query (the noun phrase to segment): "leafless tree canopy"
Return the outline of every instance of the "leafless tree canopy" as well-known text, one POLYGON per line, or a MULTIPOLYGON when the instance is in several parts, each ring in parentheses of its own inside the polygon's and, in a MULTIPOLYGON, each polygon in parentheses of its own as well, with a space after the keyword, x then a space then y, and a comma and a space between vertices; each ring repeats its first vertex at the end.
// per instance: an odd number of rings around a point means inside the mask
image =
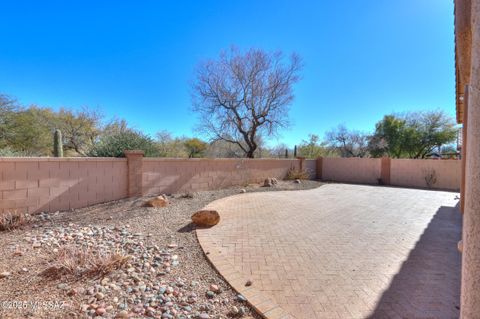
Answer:
POLYGON ((294 98, 293 89, 293 84, 299 80, 299 73, 302 67, 301 60, 298 55, 292 54, 287 63, 281 52, 269 53, 256 49, 251 49, 244 54, 235 49, 221 54, 218 60, 210 60, 203 63, 197 68, 196 81, 193 86, 193 108, 200 116, 200 130, 208 135, 214 140, 223 140, 238 145, 247 157, 253 158, 258 145, 258 137, 274 135, 279 128, 288 127, 288 114, 289 106, 294 98))
POLYGON ((358 131, 351 131, 347 129, 344 125, 339 125, 336 129, 326 132, 325 140, 330 147, 338 151, 341 157, 366 157, 368 154, 368 147, 369 135, 358 131))

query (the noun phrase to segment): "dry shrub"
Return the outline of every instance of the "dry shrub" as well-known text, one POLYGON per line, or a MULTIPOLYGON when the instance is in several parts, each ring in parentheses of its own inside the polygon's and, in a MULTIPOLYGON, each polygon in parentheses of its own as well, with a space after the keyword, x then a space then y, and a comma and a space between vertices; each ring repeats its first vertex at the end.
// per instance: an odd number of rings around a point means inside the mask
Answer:
POLYGON ((99 276, 104 276, 114 270, 122 268, 130 260, 131 256, 125 255, 117 251, 113 252, 101 252, 88 248, 73 246, 65 246, 61 247, 48 268, 40 274, 46 277, 59 277, 65 275, 71 275, 79 277, 88 276, 94 277, 99 276))
POLYGON ((289 180, 297 180, 295 179, 305 180, 310 178, 310 176, 309 172, 305 169, 298 169, 291 167, 287 173, 286 179, 289 180))
POLYGON ((13 212, 8 212, 1 214, 0 215, 0 231, 9 231, 20 227, 30 222, 30 215, 23 213, 15 211, 13 212))

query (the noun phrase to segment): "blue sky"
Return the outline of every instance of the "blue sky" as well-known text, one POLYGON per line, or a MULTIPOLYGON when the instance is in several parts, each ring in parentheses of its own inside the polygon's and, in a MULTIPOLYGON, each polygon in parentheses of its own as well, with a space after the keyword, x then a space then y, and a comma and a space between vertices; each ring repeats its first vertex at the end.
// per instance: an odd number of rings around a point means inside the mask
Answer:
POLYGON ((14 96, 22 103, 42 106, 79 108, 85 106, 101 109, 106 116, 124 118, 135 127, 152 135, 159 130, 168 130, 177 135, 194 135, 195 115, 191 113, 190 86, 194 69, 199 61, 217 56, 221 50, 235 45, 242 49, 253 47, 289 53, 295 51, 304 58, 303 80, 295 88, 296 97, 290 113, 293 126, 270 144, 284 142, 293 145, 313 133, 323 136, 324 132, 342 123, 353 129, 369 131, 385 113, 439 108, 454 116, 454 67, 453 0, 365 0, 307 1, 298 0, 184 1, 41 1, 4 0, 0 2, 0 92, 14 96))

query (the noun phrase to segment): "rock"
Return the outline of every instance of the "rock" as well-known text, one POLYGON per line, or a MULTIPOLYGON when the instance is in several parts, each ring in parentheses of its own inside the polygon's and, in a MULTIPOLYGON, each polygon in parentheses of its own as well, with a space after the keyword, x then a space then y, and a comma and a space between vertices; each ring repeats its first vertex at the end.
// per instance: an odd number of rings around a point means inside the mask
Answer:
POLYGON ((219 286, 215 284, 211 284, 210 287, 210 291, 214 292, 215 293, 219 293, 220 291, 220 290, 219 286))
POLYGON ((211 317, 206 313, 202 313, 197 317, 200 319, 208 319, 211 317))
POLYGON ((165 195, 161 195, 161 196, 156 197, 147 201, 144 205, 144 207, 166 207, 169 203, 168 199, 165 195))
POLYGON ((0 274, 0 279, 6 278, 10 276, 12 274, 9 272, 5 271, 1 273, 0 274))
POLYGON ((237 296, 237 300, 242 301, 240 302, 245 302, 247 300, 243 295, 239 294, 237 296))
POLYGON ((73 296, 77 295, 77 291, 76 289, 72 289, 68 291, 67 294, 69 296, 73 296))
POLYGON ((95 294, 95 298, 98 300, 102 300, 106 297, 105 296, 103 293, 99 292, 95 294))
POLYGON ((128 312, 125 310, 123 310, 119 312, 115 317, 115 318, 120 319, 127 319, 129 316, 128 312))
POLYGON ((101 307, 100 307, 96 309, 95 313, 99 316, 101 316, 105 314, 106 313, 106 309, 101 307))
POLYGON ((68 290, 69 288, 69 286, 68 285, 64 283, 61 283, 57 285, 57 288, 63 290, 68 290))
POLYGON ((215 293, 214 292, 209 290, 209 291, 206 292, 206 294, 207 298, 211 299, 215 297, 215 293))
POLYGON ((34 248, 40 248, 42 246, 40 242, 34 242, 32 246, 34 248))
POLYGON ((247 192, 246 189, 242 189, 241 188, 240 193, 246 193, 247 192))
POLYGON ((239 312, 239 316, 243 317, 246 313, 247 311, 245 307, 240 307, 239 312))
POLYGON ((295 178, 294 183, 299 184, 301 183, 301 180, 300 179, 296 179, 295 178))
POLYGON ((247 280, 247 283, 246 281, 245 286, 247 286, 247 287, 252 285, 253 284, 251 280, 247 280))
POLYGON ((275 178, 268 178, 264 180, 264 185, 262 186, 267 187, 271 187, 277 184, 278 184, 278 180, 275 178))
POLYGON ((233 306, 230 312, 231 312, 232 315, 235 316, 239 314, 240 310, 235 306, 233 306))
POLYGON ((214 210, 200 210, 192 215, 192 222, 198 226, 203 226, 205 227, 217 225, 220 220, 220 216, 218 212, 214 210))

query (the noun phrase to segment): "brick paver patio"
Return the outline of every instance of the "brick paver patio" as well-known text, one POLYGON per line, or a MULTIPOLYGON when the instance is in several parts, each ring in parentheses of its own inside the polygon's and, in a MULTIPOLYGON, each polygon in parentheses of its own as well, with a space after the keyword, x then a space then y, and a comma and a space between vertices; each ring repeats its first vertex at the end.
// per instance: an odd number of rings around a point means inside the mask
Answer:
POLYGON ((337 184, 328 184, 314 190, 241 194, 213 202, 207 207, 220 211, 221 222, 213 228, 197 230, 199 240, 208 257, 223 276, 257 308, 269 318, 458 318, 461 256, 456 247, 461 235, 461 216, 456 206, 458 201, 456 193, 396 188, 337 184), (249 288, 244 285, 249 278, 253 283, 249 288))

